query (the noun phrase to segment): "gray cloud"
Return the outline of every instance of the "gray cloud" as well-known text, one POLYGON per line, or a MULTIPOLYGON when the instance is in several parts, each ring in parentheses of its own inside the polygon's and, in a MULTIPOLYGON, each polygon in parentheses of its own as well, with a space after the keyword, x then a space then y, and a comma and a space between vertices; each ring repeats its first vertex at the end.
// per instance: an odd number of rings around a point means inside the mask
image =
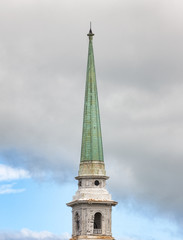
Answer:
POLYGON ((180 0, 170 1, 161 0, 157 1, 132 0, 120 1, 74 1, 31 1, 0 1, 0 29, 1 33, 0 44, 1 53, 0 60, 0 148, 5 161, 17 166, 25 167, 33 174, 42 176, 46 170, 56 179, 62 181, 68 178, 69 174, 76 175, 79 161, 86 63, 88 41, 86 36, 89 21, 93 20, 93 30, 95 34, 94 43, 103 135, 106 166, 111 179, 109 184, 114 193, 121 199, 134 199, 140 203, 155 206, 158 211, 171 216, 181 222, 183 218, 182 200, 183 196, 181 185, 183 181, 182 172, 183 168, 182 159, 183 118, 182 107, 183 98, 182 69, 183 52, 182 47, 183 37, 182 26, 183 18, 182 14, 183 4, 180 0))

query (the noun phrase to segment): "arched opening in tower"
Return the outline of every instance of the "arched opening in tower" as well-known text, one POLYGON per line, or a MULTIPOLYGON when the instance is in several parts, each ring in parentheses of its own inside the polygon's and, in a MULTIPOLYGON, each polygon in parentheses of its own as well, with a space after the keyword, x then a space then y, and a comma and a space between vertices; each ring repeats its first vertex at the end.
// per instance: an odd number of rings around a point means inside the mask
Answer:
POLYGON ((101 227, 102 223, 101 225, 102 217, 102 216, 100 212, 96 212, 98 213, 95 213, 94 218, 94 231, 95 229, 98 230, 96 229, 101 230, 101 227))
POLYGON ((80 228, 80 224, 79 215, 77 211, 75 215, 76 229, 77 235, 78 235, 80 228))

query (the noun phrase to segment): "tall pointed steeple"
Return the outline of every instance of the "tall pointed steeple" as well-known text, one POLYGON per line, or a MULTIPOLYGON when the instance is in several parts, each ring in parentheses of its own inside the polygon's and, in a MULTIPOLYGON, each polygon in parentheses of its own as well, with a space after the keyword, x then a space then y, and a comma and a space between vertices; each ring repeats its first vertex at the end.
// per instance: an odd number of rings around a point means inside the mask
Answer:
POLYGON ((90 26, 89 34, 87 34, 89 38, 88 56, 87 71, 86 79, 85 98, 84 105, 83 128, 82 139, 81 154, 79 174, 80 175, 96 174, 105 175, 103 152, 102 138, 101 129, 98 98, 97 88, 95 68, 94 56, 93 47, 93 37, 94 35, 90 26))
POLYGON ((78 175, 76 178, 78 181, 78 189, 70 202, 66 205, 72 207, 72 238, 69 240, 113 240, 111 229, 111 222, 112 206, 116 206, 117 202, 112 200, 110 195, 106 188, 106 180, 109 178, 106 176, 103 156, 103 152, 101 130, 99 110, 97 89, 94 59, 92 40, 94 35, 90 27, 90 30, 88 34, 89 40, 88 61, 87 70, 86 85, 84 106, 83 129, 82 142, 80 166, 78 175))
POLYGON ((101 128, 100 121, 99 108, 98 99, 97 88, 96 77, 95 68, 94 57, 92 40, 94 35, 91 29, 90 30, 88 35, 89 37, 88 60, 87 69, 86 83, 85 96, 84 108, 83 127, 82 143, 81 156, 81 162, 84 161, 103 161, 103 152, 102 141, 101 128))

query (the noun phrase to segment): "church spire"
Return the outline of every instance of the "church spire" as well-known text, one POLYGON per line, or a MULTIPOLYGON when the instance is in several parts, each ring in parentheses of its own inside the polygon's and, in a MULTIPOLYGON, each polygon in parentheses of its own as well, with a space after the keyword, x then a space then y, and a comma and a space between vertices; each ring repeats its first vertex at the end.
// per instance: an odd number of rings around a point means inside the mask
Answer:
POLYGON ((89 38, 88 58, 87 71, 86 81, 85 96, 84 108, 83 127, 82 141, 81 156, 81 162, 84 161, 103 161, 103 152, 102 141, 101 128, 99 110, 98 98, 97 89, 96 77, 95 68, 94 57, 92 40, 94 35, 92 32, 91 27, 90 30, 88 34, 89 38))
POLYGON ((90 30, 88 34, 89 40, 88 60, 87 71, 85 97, 84 107, 83 128, 82 143, 81 158, 78 176, 76 178, 78 181, 78 189, 70 202, 66 205, 72 207, 72 238, 69 240, 116 240, 112 237, 111 226, 111 222, 112 206, 116 206, 117 202, 113 201, 109 193, 106 188, 106 181, 108 178, 105 172, 105 167, 103 159, 102 139, 100 121, 98 99, 96 79, 93 50, 92 41, 94 35, 90 27, 90 30))
MULTIPOLYGON (((96 78, 94 58, 93 45, 92 41, 94 36, 90 24, 90 29, 87 35, 89 38, 88 56, 87 71, 86 82, 85 95, 84 108, 83 125, 82 142, 81 151, 80 168, 79 173, 83 175, 85 172, 82 171, 83 165, 81 164, 91 163, 87 166, 91 168, 91 164, 95 162, 99 163, 103 163, 103 171, 104 169, 104 164, 102 139, 101 130, 100 118, 99 109, 98 98, 96 78)), ((94 168, 95 172, 98 170, 94 168)), ((102 174, 104 176, 104 170, 102 174)), ((88 172, 88 174, 93 174, 91 173, 88 172)))

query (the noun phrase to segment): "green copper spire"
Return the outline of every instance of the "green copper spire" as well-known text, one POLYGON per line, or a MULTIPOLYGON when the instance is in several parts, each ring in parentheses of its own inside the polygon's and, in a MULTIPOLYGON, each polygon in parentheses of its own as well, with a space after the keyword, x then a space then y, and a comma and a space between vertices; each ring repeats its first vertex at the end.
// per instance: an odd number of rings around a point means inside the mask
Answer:
POLYGON ((98 98, 97 89, 96 77, 94 59, 93 46, 92 42, 94 34, 92 33, 91 26, 88 34, 89 40, 88 56, 87 71, 86 81, 85 96, 84 108, 83 127, 82 141, 81 154, 81 162, 88 161, 103 161, 103 150, 102 141, 101 128, 99 110, 98 98))

